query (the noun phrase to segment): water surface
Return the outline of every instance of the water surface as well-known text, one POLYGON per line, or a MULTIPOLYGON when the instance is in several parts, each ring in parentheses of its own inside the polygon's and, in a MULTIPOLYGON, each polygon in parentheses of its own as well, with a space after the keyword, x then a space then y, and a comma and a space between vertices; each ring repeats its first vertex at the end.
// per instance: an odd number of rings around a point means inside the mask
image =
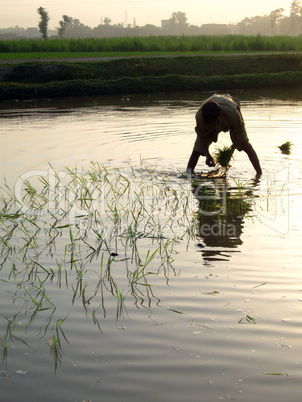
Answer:
MULTIPOLYGON (((74 401, 208 401, 228 399, 243 401, 299 401, 302 389, 301 310, 302 306, 301 243, 301 171, 302 139, 301 135, 302 97, 299 90, 241 92, 233 93, 240 99, 249 137, 258 154, 264 173, 258 180, 245 154, 236 152, 226 180, 191 183, 182 177, 194 140, 194 116, 202 100, 210 94, 201 93, 85 99, 72 99, 3 103, 0 115, 1 183, 14 188, 20 186, 19 176, 36 182, 36 174, 55 181, 52 171, 56 171, 64 182, 68 181, 67 168, 73 170, 77 165, 80 176, 96 162, 108 167, 110 183, 116 183, 116 192, 128 179, 133 189, 122 203, 140 216, 139 200, 151 217, 146 225, 146 215, 139 221, 144 230, 135 239, 138 252, 127 237, 120 235, 117 240, 107 231, 108 248, 103 242, 98 253, 86 258, 98 241, 93 233, 77 242, 81 247, 72 249, 70 230, 76 236, 84 206, 79 204, 72 223, 68 215, 63 223, 73 225, 62 228, 53 248, 47 248, 39 257, 39 264, 56 272, 51 280, 40 267, 36 277, 29 273, 35 248, 29 248, 24 260, 24 251, 2 255, 0 336, 6 341, 0 373, 1 394, 4 401, 51 401, 55 400, 74 401), (147 269, 149 274, 133 286, 131 279, 139 255, 142 264, 159 248, 147 269), (287 140, 293 143, 292 153, 284 156, 277 147, 287 140), (36 313, 36 305, 29 294, 37 301, 43 287, 47 296, 36 313), (197 195, 199 190, 216 196, 205 201, 197 195), (187 231, 191 219, 199 212, 192 234, 187 231), (219 222, 213 209, 214 198, 223 219, 219 222), (54 353, 54 336, 60 337, 60 348, 54 353), (81 268, 82 282, 76 270, 81 268), (112 261, 109 276, 108 261, 112 261)), ((219 144, 230 144, 227 133, 219 136, 219 144)), ((209 170, 200 159, 197 171, 209 170)), ((16 245, 24 243, 21 227, 16 245)), ((133 228, 124 216, 125 229, 133 228)), ((48 235, 39 233, 41 245, 48 235)), ((40 214, 42 219, 51 221, 52 216, 40 214)))

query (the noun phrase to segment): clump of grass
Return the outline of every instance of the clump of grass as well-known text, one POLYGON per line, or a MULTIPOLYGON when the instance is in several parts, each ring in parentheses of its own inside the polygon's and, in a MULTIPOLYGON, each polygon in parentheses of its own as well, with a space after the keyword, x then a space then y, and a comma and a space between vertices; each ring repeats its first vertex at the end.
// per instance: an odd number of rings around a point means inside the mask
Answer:
POLYGON ((243 318, 241 318, 238 322, 239 324, 243 323, 256 324, 256 320, 252 317, 249 315, 245 314, 243 318))
MULTIPOLYGON (((238 196, 228 193, 225 181, 203 182, 192 189, 192 184, 187 180, 182 181, 144 165, 142 160, 138 169, 130 164, 122 169, 93 163, 88 169, 66 169, 61 176, 51 165, 47 177, 41 177, 33 182, 24 179, 18 198, 14 190, 6 186, 0 189, 0 271, 7 273, 7 279, 2 278, 2 284, 10 287, 15 279, 14 301, 21 300, 20 307, 11 318, 0 315, 7 323, 7 330, 0 339, 0 364, 6 364, 10 348, 8 341, 20 341, 26 345, 26 329, 40 320, 42 324, 40 331, 43 336, 49 334, 49 345, 55 371, 64 358, 63 347, 68 341, 62 327, 68 316, 63 319, 56 319, 57 315, 61 316, 60 304, 55 305, 56 297, 52 298, 57 287, 63 291, 67 290, 72 305, 82 304, 86 316, 90 317, 101 333, 101 321, 111 310, 107 311, 107 299, 113 295, 116 299, 116 321, 127 314, 127 305, 130 299, 137 308, 145 307, 150 309, 153 303, 159 304, 160 300, 155 293, 152 278, 162 273, 168 286, 170 269, 174 273, 173 260, 179 243, 197 238, 204 216, 213 215, 213 223, 222 221, 227 223, 228 216, 232 219, 249 211, 249 198, 245 198, 246 183, 237 182, 238 196), (200 201, 198 215, 196 211, 195 198, 200 201)), ((254 323, 252 317, 244 316, 240 322, 254 323)), ((184 313, 172 309, 176 314, 184 313)))
POLYGON ((221 148, 217 148, 215 155, 214 153, 214 158, 216 162, 217 163, 221 165, 219 166, 226 167, 227 167, 230 161, 233 156, 234 150, 231 146, 224 146, 221 148))
POLYGON ((115 296, 117 300, 116 319, 122 317, 127 308, 128 299, 132 297, 139 308, 144 305, 150 308, 152 300, 159 302, 152 289, 151 277, 163 271, 166 281, 173 261, 174 247, 186 237, 188 241, 195 236, 197 224, 194 218, 195 210, 191 185, 188 181, 172 180, 162 172, 143 166, 142 161, 139 169, 130 165, 122 169, 93 163, 89 169, 66 169, 61 176, 50 164, 48 176, 27 180, 20 179, 20 194, 16 195, 14 190, 5 185, 0 191, 0 271, 7 273, 7 279, 2 279, 2 283, 10 285, 15 280, 14 300, 22 300, 21 307, 12 318, 0 315, 0 320, 7 320, 7 332, 0 339, 0 364, 6 363, 9 348, 8 339, 21 341, 27 345, 25 339, 16 335, 24 332, 40 315, 47 318, 40 331, 45 335, 54 328, 56 332, 49 334, 49 343, 56 370, 63 358, 62 337, 68 342, 61 327, 65 319, 53 323, 60 307, 55 305, 51 297, 55 281, 59 289, 67 287, 73 305, 81 301, 86 315, 90 315, 100 331, 100 314, 104 317, 108 314, 105 307, 108 297, 115 296), (97 284, 91 283, 87 276, 91 268, 98 277, 97 284), (100 275, 95 269, 100 257, 101 269, 100 275), (121 279, 120 272, 124 272, 126 280, 121 279), (101 303, 94 304, 98 294, 101 303), (145 259, 141 254, 148 247, 145 259))
POLYGON ((289 141, 286 142, 279 146, 278 147, 281 151, 282 155, 283 154, 289 155, 291 153, 292 143, 289 141))

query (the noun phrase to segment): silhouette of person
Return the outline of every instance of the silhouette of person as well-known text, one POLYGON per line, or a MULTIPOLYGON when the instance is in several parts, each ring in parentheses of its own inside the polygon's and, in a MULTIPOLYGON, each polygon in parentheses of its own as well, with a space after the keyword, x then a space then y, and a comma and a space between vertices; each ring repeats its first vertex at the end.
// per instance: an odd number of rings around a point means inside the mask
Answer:
POLYGON ((262 171, 258 157, 248 138, 245 127, 245 124, 241 113, 239 100, 228 94, 215 94, 203 102, 196 114, 196 125, 195 129, 197 136, 192 153, 189 159, 187 167, 187 173, 192 174, 201 155, 206 157, 206 164, 209 166, 214 166, 214 161, 209 151, 209 147, 212 142, 217 143, 218 134, 222 131, 225 132, 229 131, 232 142, 232 147, 237 150, 246 152, 252 164, 258 175, 262 175, 262 171))

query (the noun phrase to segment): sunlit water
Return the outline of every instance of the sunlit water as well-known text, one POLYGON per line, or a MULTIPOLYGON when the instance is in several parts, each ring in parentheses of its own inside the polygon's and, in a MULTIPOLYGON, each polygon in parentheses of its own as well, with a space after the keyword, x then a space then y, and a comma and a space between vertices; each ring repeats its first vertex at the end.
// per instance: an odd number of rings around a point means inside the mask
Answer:
MULTIPOLYGON (((231 213, 225 205, 227 225, 219 226, 212 213, 202 214, 193 236, 185 235, 185 217, 159 211, 160 203, 155 203, 154 215, 178 220, 175 234, 181 238, 169 250, 171 258, 166 260, 156 254, 149 267, 153 274, 146 277, 148 283, 131 289, 126 271, 132 267, 131 253, 125 256, 121 242, 110 244, 110 251, 117 254, 112 265, 111 276, 125 298, 122 306, 118 300, 115 289, 111 294, 109 278, 104 289, 98 287, 101 263, 101 253, 85 265, 85 298, 81 297, 74 267, 44 283, 49 301, 34 317, 35 304, 13 278, 10 264, 4 263, 0 275, 0 336, 8 342, 0 370, 1 400, 6 401, 211 401, 227 399, 242 401, 300 401, 302 389, 302 316, 301 212, 302 184, 301 160, 302 156, 302 98, 299 91, 234 92, 242 103, 242 110, 250 140, 257 152, 264 172, 260 180, 256 180, 253 169, 245 154, 236 152, 226 180, 215 184, 207 181, 206 188, 221 193, 221 203, 241 187, 243 193, 252 193, 254 202, 244 213, 231 213), (58 333, 61 341, 60 358, 52 353, 51 342, 58 333), (293 143, 291 155, 283 155, 277 147, 288 140, 293 143), (15 337, 6 336, 9 321, 15 324, 15 337), (62 332, 55 332, 62 319, 62 332), (212 236, 206 231, 214 227, 212 236), (30 326, 22 327, 31 318, 30 326)), ((132 181, 132 175, 147 187, 159 175, 163 177, 163 187, 183 188, 192 194, 194 209, 209 212, 193 195, 194 188, 180 175, 185 169, 194 141, 194 115, 206 93, 156 96, 3 103, 0 115, 1 184, 15 188, 19 176, 30 180, 36 174, 51 178, 53 169, 65 177, 64 168, 90 168, 92 162, 101 162, 110 169, 117 166, 132 181)), ((51 257, 45 253, 39 261, 41 265, 55 269, 56 262, 64 259, 64 246, 71 242, 67 227, 63 232, 51 257)), ((148 250, 154 251, 160 242, 150 238, 141 238, 139 250, 144 261, 148 250)), ((221 133, 218 145, 231 143, 227 134, 221 133)), ((16 268, 27 272, 28 267, 16 258, 16 268)), ((200 160, 197 171, 207 171, 204 161, 200 160)), ((163 233, 172 245, 175 235, 163 233)))

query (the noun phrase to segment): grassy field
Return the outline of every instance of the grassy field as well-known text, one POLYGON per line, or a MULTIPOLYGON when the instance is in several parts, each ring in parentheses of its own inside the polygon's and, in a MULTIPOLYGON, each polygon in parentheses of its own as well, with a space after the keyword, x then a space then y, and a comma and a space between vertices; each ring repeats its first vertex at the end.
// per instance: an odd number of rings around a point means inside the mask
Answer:
POLYGON ((243 88, 279 86, 300 86, 302 75, 302 55, 299 51, 302 47, 302 37, 250 37, 238 36, 200 37, 167 37, 88 39, 69 40, 65 39, 41 40, 0 41, 1 59, 13 61, 0 64, 0 100, 17 99, 30 99, 40 97, 63 97, 67 94, 76 96, 87 95, 145 93, 168 91, 203 90, 216 91, 243 88), (77 57, 115 56, 114 60, 92 61, 76 61, 77 57), (20 59, 34 59, 28 62, 16 62, 20 59), (73 62, 60 60, 66 58, 74 58, 73 62), (48 58, 57 59, 47 61, 48 58))
POLYGON ((38 53, 59 53, 63 52, 67 54, 90 53, 97 54, 123 52, 159 52, 163 53, 176 52, 231 52, 262 51, 298 51, 302 50, 302 37, 274 36, 263 36, 259 35, 253 36, 234 35, 212 36, 160 36, 138 37, 102 38, 66 39, 59 39, 37 40, 33 39, 11 40, 0 40, 0 54, 3 59, 11 53, 20 54, 25 53, 32 56, 38 53))

